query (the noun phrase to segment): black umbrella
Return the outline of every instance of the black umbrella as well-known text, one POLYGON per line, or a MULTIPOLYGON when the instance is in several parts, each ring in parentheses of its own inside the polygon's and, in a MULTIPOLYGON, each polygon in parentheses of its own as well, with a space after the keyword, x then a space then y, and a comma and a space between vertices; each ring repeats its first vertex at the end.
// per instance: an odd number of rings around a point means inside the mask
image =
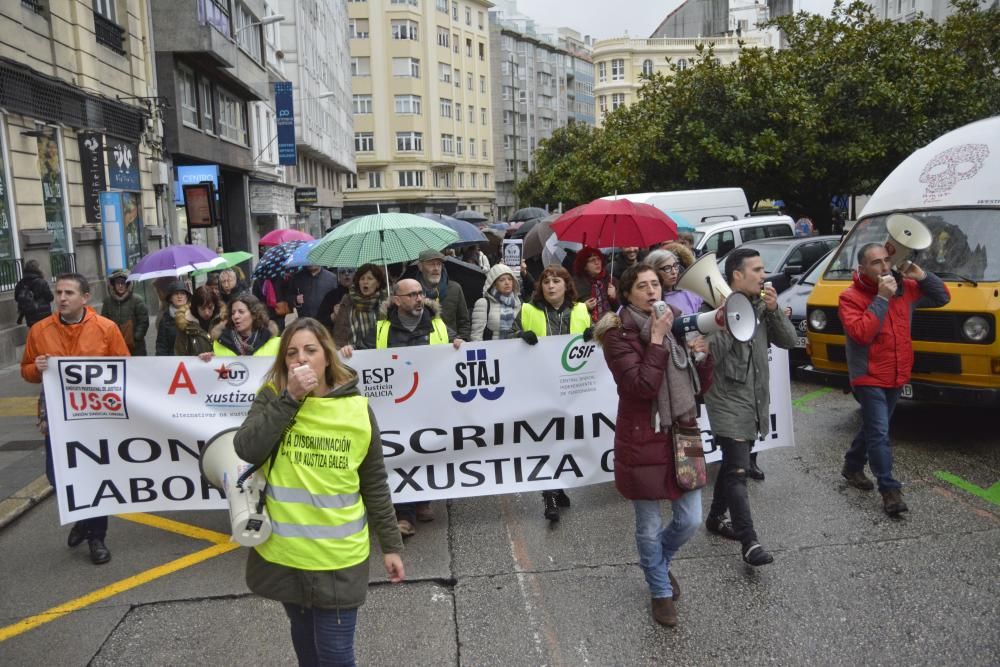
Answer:
POLYGON ((551 225, 559 216, 559 214, 554 214, 544 218, 532 226, 524 238, 522 252, 523 257, 540 257, 544 247, 550 236, 554 233, 551 229, 551 225))
POLYGON ((549 215, 549 212, 544 209, 537 207, 528 207, 517 210, 509 220, 516 222, 521 221, 527 221, 540 218, 543 218, 549 215))
POLYGON ((516 239, 524 239, 532 229, 537 225, 541 218, 535 218, 525 222, 515 231, 509 235, 509 238, 516 239))
POLYGON ((456 212, 452 217, 470 222, 484 222, 488 220, 486 216, 480 212, 469 209, 456 212))

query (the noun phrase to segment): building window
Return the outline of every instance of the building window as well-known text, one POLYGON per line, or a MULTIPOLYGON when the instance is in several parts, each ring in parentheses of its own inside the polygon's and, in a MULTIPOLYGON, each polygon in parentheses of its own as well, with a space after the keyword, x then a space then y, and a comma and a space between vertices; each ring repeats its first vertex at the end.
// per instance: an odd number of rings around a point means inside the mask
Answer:
POLYGON ((456 103, 454 106, 455 115, 455 119, 458 123, 462 121, 462 108, 461 104, 456 103))
POLYGON ((403 58, 392 58, 392 66, 393 76, 400 77, 420 78, 420 61, 416 58, 405 57, 403 58))
POLYGON ((93 0, 93 11, 110 21, 117 24, 117 14, 115 4, 116 0, 93 0))
POLYGON ((423 187, 424 175, 424 171, 414 170, 407 170, 403 171, 398 171, 398 183, 399 187, 423 187))
POLYGON ((179 95, 182 111, 182 122, 187 125, 194 127, 198 127, 198 112, 196 86, 195 78, 192 71, 182 66, 178 66, 177 70, 178 84, 180 95, 179 95))
POLYGON ((512 149, 514 142, 513 136, 505 134, 503 138, 503 143, 504 149, 512 149))
POLYGON ((437 188, 446 188, 450 189, 452 186, 452 172, 434 172, 434 186, 437 188))
POLYGON ((505 171, 512 174, 514 171, 514 159, 505 159, 505 171))
POLYGON ((345 190, 358 190, 358 178, 356 174, 351 173, 347 173, 345 181, 345 190))
POLYGON ((601 61, 598 65, 598 76, 599 82, 606 82, 606 63, 601 61))
POLYGON ((603 95, 598 97, 599 110, 602 115, 607 113, 607 97, 603 95))
POLYGON ((354 114, 370 114, 373 112, 372 105, 372 95, 368 94, 355 94, 352 99, 352 110, 354 114))
POLYGON ((463 188, 465 187, 464 182, 464 172, 457 172, 457 178, 458 188, 463 188))
POLYGON ((472 72, 467 72, 467 88, 469 91, 473 91, 473 86, 474 76, 472 72))
POLYGON ((481 124, 485 126, 486 125, 488 124, 488 119, 487 110, 484 106, 480 108, 481 114, 481 124))
POLYGON ((682 58, 677 61, 677 66, 678 70, 686 70, 688 65, 687 60, 682 58))
POLYGON ((466 55, 471 58, 473 55, 473 43, 472 39, 468 38, 466 40, 466 55))
POLYGON ((653 72, 653 63, 651 59, 647 59, 643 61, 642 67, 642 71, 643 75, 650 76, 653 72))
POLYGON ((354 134, 355 150, 357 152, 372 152, 375 150, 374 145, 374 132, 359 132, 354 134))
POLYGON ((396 132, 396 150, 400 152, 420 152, 423 150, 422 141, 422 133, 409 131, 407 132, 396 132))
POLYGON ((471 189, 476 189, 477 187, 477 173, 475 172, 470 172, 470 185, 471 189))
POLYGON ((245 52, 256 62, 262 62, 261 26, 253 24, 258 23, 258 19, 250 13, 246 6, 240 3, 235 14, 234 34, 241 49, 245 52))
POLYGON ((469 156, 474 158, 476 154, 476 142, 475 138, 470 137, 468 141, 469 141, 469 156))
POLYGON ((612 95, 612 104, 611 108, 613 112, 620 107, 625 105, 625 93, 616 93, 612 95))
POLYGON ((447 98, 440 98, 440 113, 442 117, 447 118, 452 118, 452 100, 447 98))
POLYGON ((454 136, 451 134, 441 134, 441 147, 442 153, 449 155, 454 154, 454 136))
POLYGON ((120 55, 125 55, 124 45, 126 32, 124 28, 118 25, 115 4, 115 0, 93 0, 93 6, 94 28, 96 41, 120 55))
POLYGON ((392 38, 398 40, 407 40, 418 41, 418 23, 410 20, 391 20, 391 30, 392 38))
POLYGON ((445 28, 438 27, 437 32, 437 44, 442 47, 446 48, 450 48, 450 40, 451 34, 449 30, 445 28))
POLYGON ((488 157, 487 148, 488 142, 486 141, 481 142, 482 150, 481 154, 483 158, 487 158, 488 157))
POLYGON ((199 79, 198 86, 202 119, 202 127, 206 132, 215 133, 213 105, 214 97, 212 93, 212 87, 210 82, 203 77, 199 79))
POLYGON ((409 5, 414 7, 418 6, 418 0, 390 0, 390 4, 395 5, 409 5))
POLYGON ((458 3, 453 0, 452 5, 452 16, 453 20, 458 21, 459 19, 459 10, 458 3))
POLYGON ((502 99, 506 101, 510 101, 514 93, 513 87, 509 86, 502 86, 501 93, 502 91, 502 99))
POLYGON ((471 26, 472 24, 472 12, 471 8, 467 7, 465 8, 466 20, 466 25, 471 26))
POLYGON ((490 186, 489 183, 489 174, 484 172, 482 175, 482 185, 484 190, 488 190, 490 186))
POLYGON ((352 57, 351 62, 351 75, 355 77, 370 77, 370 57, 352 57))
POLYGON ((625 76, 624 72, 625 68, 625 63, 624 59, 613 59, 611 62, 611 66, 612 80, 615 81, 624 80, 625 76))
POLYGON ((221 87, 218 91, 218 117, 219 135, 223 138, 233 142, 248 145, 246 110, 244 102, 221 87))
POLYGON ((482 61, 486 60, 485 59, 485 45, 482 41, 478 43, 478 47, 479 59, 482 61))
POLYGON ((479 80, 480 78, 480 92, 484 94, 487 92, 486 87, 486 79, 485 75, 480 75, 479 80))
POLYGON ((449 63, 439 62, 439 80, 446 83, 450 83, 452 80, 452 69, 449 63))
POLYGON ((396 95, 394 99, 395 107, 396 114, 417 115, 421 115, 421 97, 416 95, 396 95))
POLYGON ((461 77, 460 70, 456 68, 453 70, 454 76, 454 84, 455 88, 461 88, 461 77))
POLYGON ((463 137, 456 137, 456 155, 461 156, 463 155, 463 137))
POLYGON ((453 53, 457 55, 459 54, 460 43, 460 39, 458 34, 453 34, 453 42, 452 40, 453 53))
POLYGON ((478 21, 477 25, 479 30, 483 30, 485 23, 485 17, 484 12, 480 11, 478 13, 478 21))
POLYGON ((349 19, 349 33, 351 39, 369 39, 369 20, 364 18, 349 19))
POLYGON ((472 105, 468 105, 468 111, 467 116, 469 124, 475 124, 474 115, 474 111, 475 107, 472 105))
POLYGON ((383 172, 379 171, 370 171, 372 172, 367 172, 368 184, 369 189, 381 189, 383 186, 383 172))
POLYGON ((436 0, 436 9, 447 14, 449 7, 448 0, 436 0))

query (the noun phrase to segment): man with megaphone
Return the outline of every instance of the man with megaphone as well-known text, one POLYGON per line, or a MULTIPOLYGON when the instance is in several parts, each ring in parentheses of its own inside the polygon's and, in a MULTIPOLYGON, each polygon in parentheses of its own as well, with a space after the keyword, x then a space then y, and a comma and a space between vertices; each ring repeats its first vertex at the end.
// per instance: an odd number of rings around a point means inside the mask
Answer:
MULTIPOLYGON (((750 451, 757 440, 770 432, 769 357, 768 349, 770 344, 786 349, 794 347, 796 340, 795 330, 784 310, 778 307, 777 293, 765 279, 765 268, 759 252, 746 248, 735 248, 725 258, 725 280, 732 293, 726 300, 749 300, 757 325, 749 337, 730 322, 708 336, 709 347, 715 363, 713 384, 704 397, 716 447, 721 450, 722 459, 706 524, 709 531, 742 542, 742 559, 749 565, 760 566, 773 562, 773 557, 760 545, 753 524, 747 491, 747 472, 750 465, 750 451), (727 510, 732 522, 726 519, 727 510)), ((730 318, 730 307, 716 310, 717 321, 730 318)))

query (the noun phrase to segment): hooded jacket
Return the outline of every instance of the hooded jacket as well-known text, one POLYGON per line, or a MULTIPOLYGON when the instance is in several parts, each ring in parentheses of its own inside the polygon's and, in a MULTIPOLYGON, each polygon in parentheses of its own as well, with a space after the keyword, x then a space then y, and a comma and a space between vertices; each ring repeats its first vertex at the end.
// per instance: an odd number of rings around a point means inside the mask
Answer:
MULTIPOLYGON (((348 609, 360 607, 365 601, 369 580, 369 560, 342 569, 322 570, 302 570, 267 561, 253 549, 249 549, 246 568, 246 582, 251 591, 265 598, 309 608, 334 609, 348 609)), ((282 439, 286 429, 294 429, 295 417, 302 403, 293 398, 285 391, 278 394, 273 387, 265 386, 260 390, 243 424, 234 438, 234 449, 242 459, 253 464, 262 464, 270 457, 273 449, 282 439)), ((359 468, 360 492, 370 526, 377 537, 383 553, 400 553, 403 547, 392 504, 383 457, 379 427, 369 407, 371 439, 366 455, 359 468)), ((354 396, 359 394, 356 377, 329 392, 327 398, 354 396)))
MULTIPOLYGON (((449 280, 447 270, 443 268, 441 279, 437 286, 438 294, 438 299, 425 299, 425 306, 428 301, 435 300, 439 302, 439 310, 440 316, 448 328, 450 339, 460 338, 464 340, 470 340, 471 321, 462 286, 458 283, 449 280)), ((421 284, 426 294, 434 290, 427 283, 422 274, 418 273, 415 277, 421 284)))
POLYGON ((910 380, 914 357, 912 346, 911 325, 913 311, 917 308, 930 308, 944 306, 951 300, 948 288, 939 277, 927 271, 923 281, 902 278, 897 274, 897 292, 889 301, 878 296, 878 287, 863 275, 855 271, 852 286, 840 294, 838 312, 846 334, 846 354, 851 385, 896 388, 903 386, 910 380))
POLYGON ((111 320, 117 324, 130 351, 133 356, 146 356, 145 338, 149 327, 149 312, 144 302, 134 294, 134 287, 130 282, 125 294, 120 296, 116 293, 112 284, 113 279, 127 276, 124 271, 116 271, 108 278, 108 296, 102 306, 101 315, 111 320))
POLYGON ((16 284, 14 290, 15 299, 19 313, 29 327, 52 314, 51 304, 54 298, 51 288, 41 271, 26 265, 24 269, 24 275, 16 284))
MULTIPOLYGON (((640 339, 640 329, 636 321, 623 309, 623 317, 609 312, 594 327, 595 340, 603 347, 605 359, 615 381, 619 397, 614 439, 615 457, 614 471, 616 488, 623 497, 632 500, 675 500, 686 492, 677 485, 670 429, 658 432, 653 429, 653 416, 658 408, 657 399, 661 384, 665 381, 666 365, 670 362, 668 349, 662 345, 648 345, 640 339)), ((713 365, 710 355, 701 365, 696 366, 703 391, 711 385, 713 365)))
POLYGON ((185 306, 178 309, 174 319, 177 332, 175 340, 174 354, 178 356, 196 356, 204 352, 213 352, 213 341, 210 331, 215 330, 222 331, 228 318, 228 310, 224 302, 220 306, 219 312, 211 319, 208 332, 203 328, 197 317, 192 311, 191 306, 185 306))
POLYGON ((605 313, 617 310, 618 306, 618 299, 611 299, 608 294, 608 289, 613 283, 608 275, 606 259, 599 249, 584 246, 575 256, 573 266, 573 273, 577 294, 577 301, 584 302, 593 297, 595 283, 599 293, 597 307, 590 311, 592 320, 596 323, 605 313), (597 278, 591 278, 586 270, 586 265, 590 258, 596 256, 601 260, 601 271, 597 278))
POLYGON ((376 347, 378 343, 378 330, 387 324, 389 328, 387 344, 387 348, 416 346, 430 344, 430 337, 434 329, 434 320, 439 321, 439 327, 444 323, 438 312, 438 305, 433 301, 425 301, 421 319, 413 331, 408 330, 400 321, 397 307, 391 304, 391 300, 386 300, 380 308, 378 320, 376 324, 376 347))
MULTIPOLYGON (((228 326, 228 317, 213 326, 210 333, 213 341, 219 345, 233 352, 238 356, 240 355, 239 346, 236 341, 236 334, 234 330, 228 326)), ((275 322, 269 321, 266 327, 259 330, 261 334, 256 339, 250 353, 253 354, 272 338, 281 335, 275 322)))
POLYGON ((500 326, 501 306, 493 290, 494 283, 502 276, 510 275, 514 283, 514 289, 512 294, 515 299, 514 311, 515 321, 521 305, 520 294, 520 284, 516 276, 508 266, 502 263, 497 263, 487 273, 483 288, 483 296, 474 305, 471 317, 471 341, 484 341, 486 328, 492 333, 492 339, 500 339, 500 326))
POLYGON ((124 357, 131 356, 117 326, 110 320, 100 316, 90 307, 86 305, 82 321, 75 324, 64 324, 56 312, 30 328, 21 363, 21 375, 27 382, 40 383, 43 379, 34 362, 39 355, 61 356, 101 356, 124 357))

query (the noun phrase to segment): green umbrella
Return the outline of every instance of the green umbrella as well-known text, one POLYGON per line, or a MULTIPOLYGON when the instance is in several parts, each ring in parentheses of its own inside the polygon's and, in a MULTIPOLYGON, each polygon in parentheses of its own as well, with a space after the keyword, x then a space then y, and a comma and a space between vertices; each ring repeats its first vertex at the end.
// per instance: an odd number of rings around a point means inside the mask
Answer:
POLYGON ((201 269, 191 272, 190 276, 199 276, 229 268, 232 268, 243 262, 247 261, 253 257, 251 253, 243 251, 234 251, 220 254, 219 256, 225 260, 224 263, 220 264, 209 269, 201 269))
POLYGON ((323 266, 358 267, 366 263, 373 263, 385 265, 415 260, 424 250, 440 250, 458 241, 458 234, 444 225, 419 216, 402 213, 379 213, 353 219, 324 236, 308 254, 308 263, 323 266))

